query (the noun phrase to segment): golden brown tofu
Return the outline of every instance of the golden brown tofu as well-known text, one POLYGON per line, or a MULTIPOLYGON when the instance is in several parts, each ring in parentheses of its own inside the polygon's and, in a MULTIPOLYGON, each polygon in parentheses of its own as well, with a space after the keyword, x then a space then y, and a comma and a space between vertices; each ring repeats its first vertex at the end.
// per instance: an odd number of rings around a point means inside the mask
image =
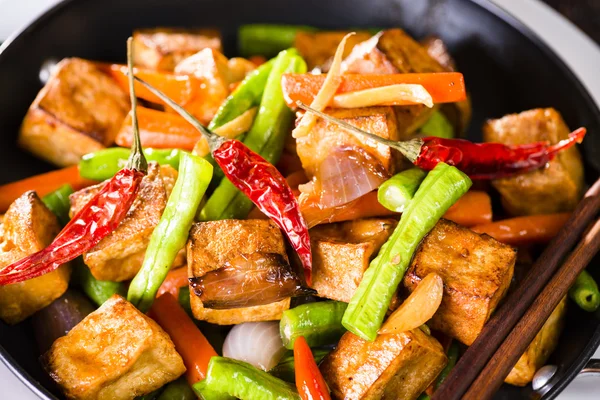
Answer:
POLYGON ((133 37, 136 50, 134 57, 134 63, 139 66, 159 70, 172 71, 180 61, 206 48, 222 51, 221 36, 217 30, 213 29, 195 29, 191 30, 167 28, 159 27, 161 28, 145 29, 135 31, 133 37))
POLYGON ((348 400, 380 400, 414 400, 431 384, 447 363, 447 358, 442 347, 436 339, 423 333, 419 328, 411 331, 395 334, 379 335, 374 342, 368 342, 349 332, 344 334, 335 350, 326 357, 320 368, 334 398, 348 400))
MULTIPOLYGON (((573 147, 559 153, 555 159, 548 163, 546 167, 527 173, 508 178, 494 180, 492 183, 502 197, 502 203, 508 213, 515 216, 564 212, 573 210, 581 197, 583 188, 583 167, 580 154, 577 148, 573 147)), ((483 128, 484 141, 508 144, 524 144, 541 141, 548 141, 553 144, 568 137, 569 130, 559 113, 550 107, 546 109, 535 109, 515 114, 508 115, 502 118, 488 121, 483 128)))
MULTIPOLYGON (((384 168, 390 173, 394 172, 396 155, 389 147, 351 133, 335 124, 319 119, 309 134, 296 140, 296 149, 308 178, 314 176, 324 159, 334 150, 347 147, 356 147, 364 150, 379 161, 384 168)), ((374 107, 350 109, 326 109, 328 114, 341 119, 350 124, 378 135, 386 139, 399 140, 396 117, 393 108, 388 106, 374 107)))
POLYGON ((318 291, 318 296, 344 302, 350 302, 352 296, 358 287, 364 272, 369 266, 370 261, 375 257, 383 244, 389 237, 397 224, 397 220, 389 219, 371 219, 357 220, 333 224, 320 225, 310 230, 313 257, 312 288, 318 291))
POLYGON ((113 80, 99 69, 94 63, 76 58, 67 58, 60 62, 52 76, 33 102, 23 122, 19 135, 19 145, 39 157, 59 166, 68 166, 78 163, 82 155, 99 150, 112 144, 121 124, 129 109, 128 97, 113 80))
POLYGON ((433 272, 441 276, 444 283, 444 294, 440 307, 428 324, 432 328, 460 341, 469 346, 479 334, 499 302, 504 297, 512 279, 516 257, 516 250, 499 242, 487 235, 482 235, 442 218, 423 240, 414 255, 413 260, 404 278, 404 285, 412 292, 423 278, 433 272))
MULTIPOLYGON (((100 280, 121 281, 132 279, 140 269, 152 232, 160 220, 173 185, 177 176, 177 171, 169 166, 159 166, 155 163, 150 163, 148 173, 143 179, 136 198, 127 215, 116 229, 83 256, 84 261, 95 278, 100 280)), ((71 195, 71 214, 78 212, 101 188, 103 184, 93 186, 83 189, 71 195)), ((185 261, 183 251, 174 262, 175 266, 183 265, 185 261)))
MULTIPOLYGON (((330 63, 334 55, 339 44, 345 35, 349 33, 348 31, 320 31, 318 32, 299 32, 295 35, 294 46, 306 61, 308 69, 311 70, 316 67, 321 67, 323 71, 327 71, 330 63)), ((347 39, 343 55, 344 58, 348 56, 355 45, 369 39, 372 35, 369 32, 359 31, 347 39)))
MULTIPOLYGON (((31 254, 41 250, 50 244, 60 229, 58 221, 54 214, 45 206, 35 192, 30 191, 25 193, 12 203, 0 223, 0 270, 17 261, 31 254)), ((9 324, 15 324, 25 319, 34 313, 50 304, 67 290, 71 268, 67 265, 63 265, 54 271, 36 278, 18 283, 0 287, 0 318, 9 324)))
POLYGON ((174 380, 184 373, 186 369, 170 338, 158 324, 138 310, 130 303, 118 295, 114 295, 99 308, 84 319, 66 335, 56 340, 45 357, 49 374, 61 387, 68 398, 84 400, 129 400, 153 391, 174 380))
POLYGON ((517 363, 505 380, 506 383, 518 386, 524 386, 531 382, 537 370, 544 366, 549 357, 556 347, 564 324, 567 306, 567 298, 565 297, 554 310, 525 352, 519 359, 517 363))
MULTIPOLYGON (((222 220, 196 223, 191 228, 187 248, 188 274, 190 278, 200 277, 209 272, 224 266, 226 262, 241 254, 266 253, 278 254, 287 261, 284 239, 278 227, 269 220, 222 220)), ((204 308, 201 300, 190 290, 191 307, 195 318, 217 324, 224 325, 239 324, 245 322, 276 320, 280 319, 282 312, 290 307, 290 298, 286 298, 280 301, 264 305, 231 309, 214 309, 204 308)))

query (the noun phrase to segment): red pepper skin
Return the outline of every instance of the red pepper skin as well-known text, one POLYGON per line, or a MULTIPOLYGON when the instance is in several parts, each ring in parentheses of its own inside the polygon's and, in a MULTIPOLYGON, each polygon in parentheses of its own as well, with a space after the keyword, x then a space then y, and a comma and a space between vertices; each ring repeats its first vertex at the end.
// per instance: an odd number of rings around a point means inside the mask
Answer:
POLYGON ((122 169, 110 180, 103 187, 70 221, 49 246, 4 268, 0 273, 0 285, 13 284, 37 277, 55 270, 61 265, 70 261, 93 248, 101 240, 113 231, 125 217, 136 197, 144 173, 133 169, 122 169))
POLYGON ((423 138, 423 143, 418 157, 413 163, 424 170, 431 170, 440 162, 444 162, 457 168, 473 179, 493 179, 506 177, 528 172, 542 167, 554 158, 558 152, 566 149, 582 141, 586 133, 586 128, 580 128, 570 134, 568 139, 564 139, 554 145, 550 145, 546 142, 540 142, 523 145, 506 145, 498 143, 474 143, 461 139, 445 139, 434 137, 423 138))
POLYGON ((311 350, 303 336, 299 336, 294 343, 294 356, 295 376, 296 386, 302 400, 331 400, 327 385, 315 361, 311 350))
POLYGON ((306 281, 310 286, 311 282, 312 259, 311 247, 307 224, 302 215, 296 198, 286 180, 276 168, 259 155, 251 150, 238 140, 226 140, 212 153, 213 157, 222 169, 227 178, 255 204, 261 211, 275 222, 285 233, 294 249, 297 253, 303 265, 306 281))

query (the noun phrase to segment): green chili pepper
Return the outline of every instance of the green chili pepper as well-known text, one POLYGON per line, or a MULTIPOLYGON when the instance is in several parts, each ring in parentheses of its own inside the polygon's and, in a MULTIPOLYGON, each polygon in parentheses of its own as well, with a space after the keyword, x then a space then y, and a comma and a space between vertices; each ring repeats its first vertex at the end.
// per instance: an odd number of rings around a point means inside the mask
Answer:
POLYGON ((126 292, 125 286, 122 282, 102 281, 95 278, 89 269, 79 257, 75 263, 73 271, 73 281, 77 283, 84 293, 95 303, 100 306, 107 300, 115 294, 125 296, 126 292))
POLYGON ((185 287, 180 288, 178 299, 179 303, 190 316, 193 316, 192 312, 191 307, 190 293, 189 286, 185 286, 185 287))
POLYGON ((361 338, 371 341, 375 339, 391 300, 409 264, 413 254, 422 239, 433 227, 448 209, 454 203, 468 190, 472 183, 468 176, 457 169, 444 163, 439 163, 426 177, 421 184, 413 199, 406 208, 398 225, 389 239, 382 247, 377 257, 371 262, 350 302, 342 320, 344 327, 361 338))
POLYGON ((47 207, 56 215, 60 223, 64 226, 69 222, 70 218, 69 216, 70 204, 69 196, 74 192, 72 188, 69 184, 67 184, 52 192, 43 197, 42 200, 47 207))
MULTIPOLYGON (((279 378, 287 382, 294 383, 295 381, 295 374, 294 359, 293 352, 291 351, 284 355, 277 365, 270 370, 269 373, 274 376, 279 378)), ((331 350, 329 349, 320 349, 311 349, 316 363, 319 364, 331 350)))
MULTIPOLYGON (((101 150, 84 155, 79 164, 79 172, 81 176, 87 179, 91 179, 101 181, 112 178, 116 173, 126 165, 130 152, 127 148, 114 147, 101 150)), ((170 165, 177 170, 179 165, 180 155, 185 151, 177 149, 158 149, 146 148, 143 151, 148 162, 153 161, 157 162, 162 165, 170 165)))
POLYGON ((412 199, 419 186, 427 174, 426 172, 418 168, 411 168, 395 175, 383 183, 378 190, 378 202, 391 211, 402 212, 412 199))
POLYGON ((449 348, 447 352, 448 362, 446 366, 442 371, 437 378, 434 386, 436 390, 440 387, 450 373, 454 367, 458 359, 459 355, 459 347, 457 343, 453 341, 449 348))
POLYGON ((306 304, 284 311, 280 323, 280 333, 284 346, 289 349, 293 349, 294 343, 297 337, 304 336, 309 346, 314 347, 336 343, 346 330, 341 323, 343 315, 347 307, 347 303, 332 301, 325 301, 306 304))
POLYGON ((279 52, 288 48, 293 47, 295 40, 296 34, 301 31, 312 32, 318 29, 308 26, 294 25, 256 24, 241 25, 238 31, 238 46, 240 54, 244 57, 255 55, 261 55, 267 57, 271 57, 275 55, 279 52))
POLYGON ((434 112, 427 122, 420 128, 420 133, 427 136, 433 136, 450 139, 455 137, 454 129, 452 125, 448 119, 439 110, 434 112))
MULTIPOLYGON (((282 74, 293 72, 299 73, 306 72, 306 64, 294 48, 281 52, 275 59, 264 90, 258 113, 251 129, 245 138, 244 142, 250 149, 259 154, 270 163, 276 163, 280 156, 283 149, 285 137, 289 132, 292 120, 292 113, 286 105, 283 96, 280 82, 282 74)), ((228 180, 223 179, 208 200, 199 215, 199 219, 204 221, 226 219, 241 219, 245 218, 254 204, 228 180)))
POLYGON ((568 293, 570 298, 584 310, 590 312, 596 311, 600 305, 600 292, 597 284, 592 276, 584 269, 579 275, 568 293))
POLYGON ((158 400, 193 400, 197 398, 194 392, 187 382, 185 378, 182 377, 166 385, 163 390, 158 397, 158 400))
POLYGON ((293 386, 245 362, 217 356, 210 359, 206 378, 193 386, 195 391, 206 400, 219 399, 230 399, 226 395, 243 400, 252 400, 256 399, 267 400, 278 400, 282 399, 295 400, 300 400, 300 397, 293 386))
POLYGON ((199 157, 183 153, 180 161, 178 177, 161 218, 153 232, 140 270, 131 282, 128 293, 128 300, 144 312, 149 309, 177 254, 185 245, 197 209, 211 179, 213 169, 209 162, 199 157))

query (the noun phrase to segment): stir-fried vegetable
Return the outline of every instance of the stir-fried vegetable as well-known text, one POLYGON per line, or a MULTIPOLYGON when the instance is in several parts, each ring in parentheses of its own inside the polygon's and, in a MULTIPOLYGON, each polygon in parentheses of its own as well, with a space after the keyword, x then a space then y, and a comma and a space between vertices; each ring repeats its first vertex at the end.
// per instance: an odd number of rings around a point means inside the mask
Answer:
POLYGON ((241 26, 238 31, 238 48, 242 56, 246 57, 254 55, 262 55, 270 58, 279 52, 293 46, 296 35, 299 31, 311 32, 316 30, 316 28, 302 25, 286 25, 264 24, 250 24, 241 26))
POLYGON ((246 362, 265 371, 268 371, 277 365, 282 356, 286 351, 279 334, 279 325, 277 321, 270 321, 266 322, 248 322, 234 326, 227 336, 223 345, 223 356, 229 358, 246 362))
POLYGON ((430 108, 434 105, 432 97, 422 85, 416 84, 395 84, 393 85, 378 87, 340 94, 335 95, 331 102, 331 106, 337 108, 356 108, 390 104, 401 105, 415 105, 422 104, 430 108))
POLYGON ((597 284, 593 277, 585 270, 580 273, 575 282, 568 292, 571 299, 582 309, 589 312, 595 312, 600 306, 600 292, 597 284))
POLYGON ((344 315, 342 322, 347 329, 362 338, 371 341, 375 339, 389 305, 392 297, 410 262, 412 255, 423 237, 428 233, 453 203, 465 193, 471 185, 471 181, 466 175, 455 168, 440 162, 427 176, 420 186, 412 201, 405 210, 399 223, 391 237, 383 246, 378 255, 371 263, 364 275, 344 315))
POLYGON ((436 390, 439 388, 450 373, 453 368, 458 360, 460 350, 457 342, 453 341, 447 351, 448 362, 445 367, 437 378, 434 387, 436 390))
MULTIPOLYGON (((252 107, 233 120, 226 123, 220 127, 213 130, 213 132, 218 135, 225 138, 234 139, 240 136, 249 130, 252 125, 258 109, 257 107, 252 107)), ((205 157, 210 157, 211 154, 209 145, 205 137, 201 137, 193 148, 193 154, 205 157)), ((212 156, 209 160, 212 160, 212 156)))
POLYGON ((175 298, 179 297, 180 289, 188 286, 188 275, 187 266, 182 267, 170 270, 164 280, 157 293, 157 298, 164 293, 167 292, 171 293, 175 298))
POLYGON ((178 177, 161 218, 153 232, 140 270, 130 284, 127 299, 144 312, 150 307, 172 264, 178 252, 184 247, 197 210, 212 177, 213 169, 209 162, 199 157, 184 153, 181 157, 178 177))
POLYGON ((196 396, 193 390, 184 378, 180 378, 166 385, 160 394, 157 399, 160 400, 195 400, 196 396))
POLYGON ((102 281, 95 278, 92 274, 89 268, 85 265, 81 259, 77 259, 74 263, 74 266, 72 279, 81 289, 96 305, 100 306, 107 300, 115 294, 125 296, 126 290, 124 283, 122 282, 102 281))
POLYGON ((47 207, 58 217, 59 221, 63 226, 67 224, 70 219, 69 215, 70 205, 69 196, 74 192, 72 186, 67 184, 52 192, 43 197, 42 200, 47 207))
POLYGON ((291 309, 284 311, 280 323, 280 332, 284 345, 289 349, 293 349, 296 339, 301 336, 305 338, 306 342, 312 347, 333 344, 342 336, 345 330, 341 323, 343 315, 347 307, 346 303, 334 301, 324 301, 326 302, 307 303, 291 309))
POLYGON ((527 244, 540 243, 546 243, 556 236, 558 232, 570 217, 570 213, 561 213, 557 214, 535 215, 513 218, 474 226, 472 230, 479 233, 486 233, 501 242, 515 246, 527 244))
POLYGON ((421 134, 426 135, 449 139, 453 138, 455 136, 453 127, 449 120, 440 111, 436 111, 419 130, 421 134))
POLYGON ((379 203, 388 209, 395 212, 403 212, 408 203, 411 201, 420 184, 426 176, 426 172, 418 168, 411 168, 395 175, 383 183, 378 189, 377 196, 379 203))
MULTIPOLYGON (((101 150, 97 152, 87 154, 83 156, 79 164, 79 172, 81 176, 87 179, 91 179, 101 181, 112 178, 126 163, 129 155, 129 149, 116 147, 101 150)), ((158 149, 146 148, 142 150, 147 160, 157 162, 162 165, 169 165, 176 169, 179 167, 180 156, 182 151, 178 149, 158 149)))
MULTIPOLYGON (((295 368, 294 357, 293 352, 288 352, 288 354, 284 355, 276 366, 269 371, 269 373, 287 382, 295 383, 295 368)), ((332 350, 324 348, 311 349, 316 363, 319 364, 324 358, 332 350)))
POLYGON ((444 216, 444 218, 452 221, 460 225, 468 227, 472 227, 476 225, 491 223, 493 214, 492 209, 491 197, 487 192, 470 190, 462 197, 448 210, 444 216))
POLYGON ((206 400, 220 399, 236 398, 243 400, 278 400, 283 399, 300 400, 300 396, 291 385, 279 379, 244 362, 216 356, 211 359, 208 368, 206 379, 193 386, 196 393, 206 400))
POLYGON ((316 363, 310 348, 302 335, 295 340, 293 349, 294 353, 295 375, 296 386, 302 400, 330 400, 329 390, 325 381, 316 363))

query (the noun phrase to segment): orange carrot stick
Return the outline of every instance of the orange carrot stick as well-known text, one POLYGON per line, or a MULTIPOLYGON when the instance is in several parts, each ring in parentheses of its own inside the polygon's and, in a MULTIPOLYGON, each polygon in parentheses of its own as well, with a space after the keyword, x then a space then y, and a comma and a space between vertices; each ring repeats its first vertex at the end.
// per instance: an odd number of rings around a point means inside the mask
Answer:
POLYGON ((19 197, 25 192, 29 190, 35 190, 38 196, 42 197, 51 192, 66 184, 70 184, 75 191, 97 183, 96 181, 85 179, 79 175, 78 166, 74 165, 69 167, 34 176, 18 181, 6 184, 0 186, 0 212, 5 212, 13 201, 19 197))
POLYGON ((176 298, 178 298, 180 289, 185 286, 189 284, 187 267, 183 266, 184 267, 177 268, 170 271, 169 272, 166 277, 159 289, 157 293, 157 297, 159 297, 163 294, 167 292, 171 294, 176 298))
POLYGON ((492 210, 491 199, 488 193, 481 191, 469 191, 462 197, 448 210, 444 216, 444 218, 455 222, 461 225, 469 227, 492 222, 492 210))
POLYGON ((517 246, 535 243, 545 243, 551 240, 559 231, 569 218, 570 213, 558 213, 560 214, 537 215, 518 217, 480 225, 470 228, 474 231, 480 233, 485 233, 506 244, 517 246))
MULTIPOLYGON (((453 72, 443 73, 386 74, 350 74, 342 75, 342 82, 335 94, 339 94, 361 90, 399 84, 420 84, 431 94, 434 103, 446 103, 462 101, 466 99, 466 91, 463 74, 453 72)), ((310 105, 325 80, 325 75, 301 74, 284 74, 282 78, 282 89, 287 105, 296 108, 296 100, 310 105)), ((392 104, 396 105, 406 105, 404 104, 392 104)))
POLYGON ((210 359, 217 354, 212 346, 176 300, 170 293, 166 293, 156 299, 149 312, 149 316, 157 322, 169 335, 174 343, 177 351, 181 356, 187 369, 186 376, 190 386, 204 379, 206 375, 210 359))

